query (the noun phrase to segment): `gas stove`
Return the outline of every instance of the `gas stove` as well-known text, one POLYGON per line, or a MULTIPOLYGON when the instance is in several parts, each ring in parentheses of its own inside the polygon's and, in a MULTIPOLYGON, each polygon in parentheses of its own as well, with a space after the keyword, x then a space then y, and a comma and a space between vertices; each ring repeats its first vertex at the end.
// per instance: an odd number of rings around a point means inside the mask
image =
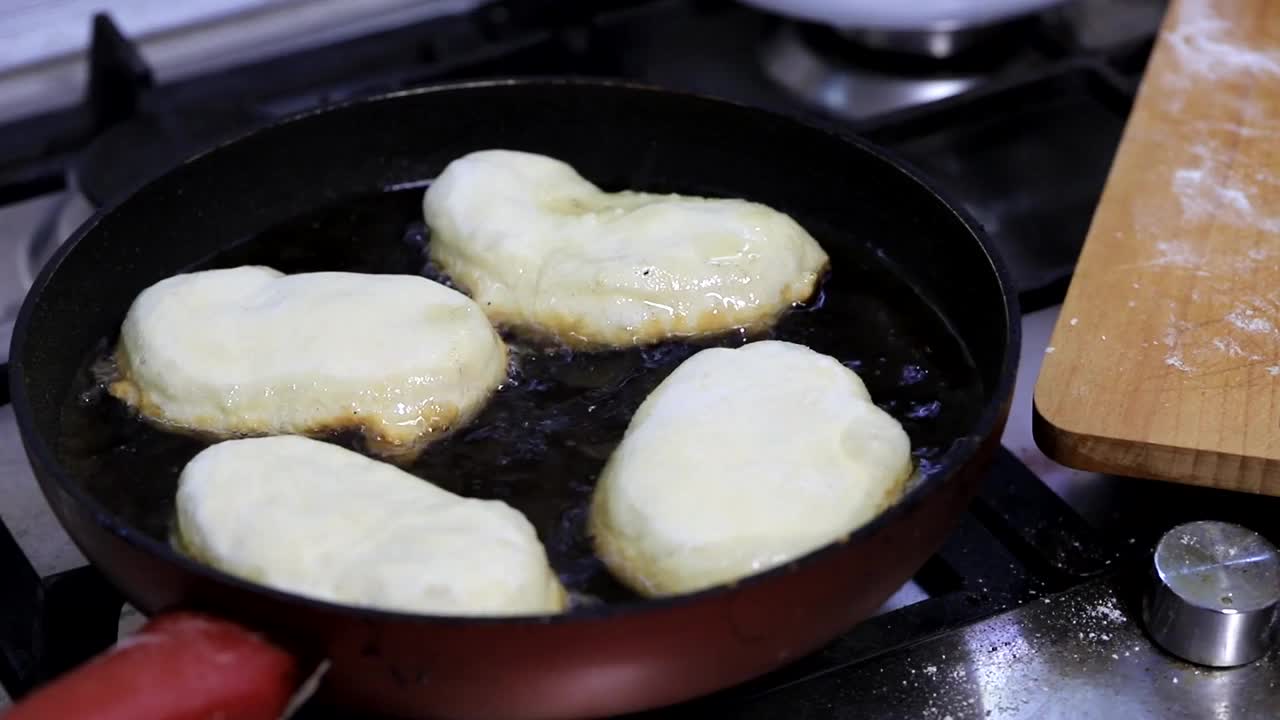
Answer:
MULTIPOLYGON (((0 361, 7 357, 8 333, 27 284, 50 254, 88 214, 193 152, 279 117, 327 103, 434 82, 498 76, 563 74, 614 77, 728 98, 873 139, 919 169, 986 227, 1010 265, 1024 307, 1022 360, 1013 409, 1000 451, 974 503, 945 547, 878 614, 819 651, 761 679, 652 716, 1006 718, 1265 717, 1280 700, 1274 681, 1280 652, 1227 671, 1188 664, 1159 649, 1142 620, 1153 547, 1169 528, 1192 519, 1231 521, 1271 534, 1280 501, 1068 470, 1040 455, 1031 438, 1031 394, 1054 320, 1119 138, 1163 8, 1159 0, 1088 0, 969 37, 915 37, 924 52, 888 52, 865 34, 785 21, 732 2, 711 0, 613 1, 598 3, 502 2, 167 82, 107 17, 95 20, 87 99, 75 107, 9 121, 0 131, 0 311, 0 361)), ((141 620, 78 554, 43 503, 21 450, 10 408, 0 408, 0 683, 12 697, 101 650, 141 620)), ((313 702, 299 717, 343 717, 313 702)))

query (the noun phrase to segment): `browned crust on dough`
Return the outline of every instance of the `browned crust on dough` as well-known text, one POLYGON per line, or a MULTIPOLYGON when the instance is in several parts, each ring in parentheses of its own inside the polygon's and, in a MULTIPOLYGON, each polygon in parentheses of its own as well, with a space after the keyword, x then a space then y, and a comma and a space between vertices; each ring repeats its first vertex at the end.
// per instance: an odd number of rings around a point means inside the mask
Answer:
MULTIPOLYGON (((166 431, 182 433, 201 438, 220 440, 239 438, 294 434, 321 437, 352 431, 360 433, 369 451, 383 459, 397 463, 411 463, 431 444, 443 439, 478 415, 497 388, 492 389, 484 402, 478 403, 473 414, 464 416, 456 405, 432 405, 433 414, 419 433, 410 441, 394 440, 382 434, 378 425, 353 412, 315 422, 303 427, 287 430, 250 423, 229 427, 210 428, 220 422, 208 418, 205 426, 178 422, 166 417, 163 411, 130 376, 131 363, 123 345, 117 345, 114 356, 118 376, 106 384, 109 394, 125 403, 147 421, 166 431)), ((508 352, 504 343, 503 352, 508 352)))
POLYGON ((452 273, 440 257, 430 258, 457 289, 475 300, 493 324, 518 336, 523 341, 536 345, 565 347, 569 349, 588 352, 609 350, 624 347, 641 347, 674 340, 690 341, 737 332, 753 335, 760 335, 770 330, 785 313, 811 299, 830 271, 829 259, 814 273, 811 280, 802 284, 793 283, 785 288, 781 299, 785 307, 772 314, 745 323, 722 319, 739 314, 709 311, 694 315, 681 316, 672 328, 664 328, 665 322, 656 318, 636 328, 619 328, 602 339, 592 331, 583 317, 566 314, 549 315, 550 322, 528 325, 521 316, 498 309, 476 299, 473 287, 459 276, 452 273))

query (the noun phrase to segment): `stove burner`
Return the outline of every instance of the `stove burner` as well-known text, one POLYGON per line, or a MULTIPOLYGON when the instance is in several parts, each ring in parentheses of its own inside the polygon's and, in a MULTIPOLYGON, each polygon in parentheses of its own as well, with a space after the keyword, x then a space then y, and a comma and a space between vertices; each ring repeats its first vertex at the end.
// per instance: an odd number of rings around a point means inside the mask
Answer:
POLYGON ((868 29, 834 30, 810 25, 784 24, 764 42, 760 56, 765 75, 801 101, 843 119, 857 121, 959 95, 998 74, 1021 51, 1026 28, 1034 21, 1020 20, 993 25, 964 28, 941 28, 924 31, 887 31, 868 29))
POLYGON ((923 104, 959 94, 977 85, 983 77, 977 73, 941 74, 930 77, 908 77, 848 64, 819 51, 804 39, 797 27, 787 25, 766 42, 762 51, 762 64, 766 75, 801 100, 841 118, 861 120, 891 111, 923 104))

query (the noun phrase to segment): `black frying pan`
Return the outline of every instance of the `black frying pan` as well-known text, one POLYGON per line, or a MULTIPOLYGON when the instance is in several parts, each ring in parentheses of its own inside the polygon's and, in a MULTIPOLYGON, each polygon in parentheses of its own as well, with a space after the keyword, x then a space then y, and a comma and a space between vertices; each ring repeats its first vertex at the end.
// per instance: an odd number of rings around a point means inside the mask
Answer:
MULTIPOLYGON (((1003 268, 981 231, 913 174, 876 148, 761 111, 694 96, 610 83, 570 81, 518 81, 460 85, 392 95, 307 114, 232 142, 180 166, 87 222, 42 272, 20 313, 11 354, 12 400, 31 464, 55 513, 90 560, 140 608, 150 613, 193 607, 259 629, 293 652, 332 661, 323 686, 328 700, 396 716, 543 717, 595 716, 659 706, 705 694, 768 671, 813 650, 870 614, 936 551, 967 504, 1007 416, 1019 346, 1016 301, 1003 268), (648 349, 584 355, 541 350, 524 352, 517 384, 500 392, 480 418, 425 454, 411 470, 464 495, 501 498, 529 515, 578 605, 565 615, 527 619, 456 619, 347 608, 264 589, 187 560, 167 543, 177 471, 206 441, 159 431, 139 422, 94 386, 88 367, 110 348, 129 303, 143 288, 185 269, 263 262, 287 271, 424 272, 419 204, 422 189, 449 161, 469 151, 495 147, 541 152, 565 160, 601 186, 748 198, 788 212, 811 231, 832 257, 832 270, 816 300, 784 317, 771 336, 807 344, 858 369, 876 400, 901 420, 911 436, 921 469, 903 501, 849 537, 783 567, 729 586, 666 600, 640 600, 617 585, 590 554, 582 517, 592 482, 639 400, 698 345, 673 343, 648 349)), ((736 334, 701 344, 741 344, 736 334)))

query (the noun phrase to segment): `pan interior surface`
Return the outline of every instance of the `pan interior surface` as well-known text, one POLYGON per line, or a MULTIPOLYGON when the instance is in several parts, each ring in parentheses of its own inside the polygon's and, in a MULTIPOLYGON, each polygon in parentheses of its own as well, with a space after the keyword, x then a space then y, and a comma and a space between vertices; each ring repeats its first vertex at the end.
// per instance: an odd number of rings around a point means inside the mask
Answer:
MULTIPOLYGON (((838 229, 812 221, 807 225, 832 255, 833 270, 810 303, 788 312, 769 334, 749 337, 736 333, 695 342, 670 342, 643 348, 587 353, 527 344, 508 334, 514 352, 511 377, 476 420, 429 448, 406 469, 461 496, 505 500, 532 520, 558 574, 579 603, 626 601, 635 596, 613 580, 593 554, 585 530, 586 512, 595 479, 640 402, 682 361, 706 345, 733 346, 764 337, 800 343, 836 357, 861 375, 876 401, 899 420, 908 431, 919 467, 917 481, 936 471, 943 455, 972 425, 982 404, 982 382, 965 348, 923 298, 867 247, 840 239, 838 229)), ((177 479, 182 466, 214 440, 160 429, 142 419, 104 391, 101 367, 116 339, 106 335, 85 358, 63 409, 58 451, 60 460, 109 511, 160 541, 171 537, 177 479)), ((421 187, 346 198, 272 227, 186 270, 263 264, 288 273, 328 270, 420 274, 447 282, 447 278, 423 261, 429 236, 420 218, 421 187)), ((355 433, 330 436, 329 440, 363 451, 361 438, 355 433)))
MULTIPOLYGON (((604 83, 535 81, 448 87, 364 101, 265 129, 184 164, 89 223, 39 279, 17 328, 15 407, 41 480, 59 483, 88 504, 110 528, 168 543, 176 482, 183 465, 210 440, 158 429, 140 421, 104 392, 91 369, 111 349, 128 306, 145 287, 184 270, 255 263, 290 272, 325 270, 433 274, 422 258, 428 236, 420 220, 421 192, 449 161, 469 151, 497 147, 544 153, 568 162, 602 187, 745 198, 788 212, 811 232, 831 256, 832 271, 810 303, 787 313, 767 337, 795 341, 836 357, 860 373, 876 401, 903 423, 911 438, 922 480, 943 481, 994 426, 1009 392, 1011 307, 998 266, 970 226, 922 183, 875 151, 773 115, 701 98, 604 83)), ((755 338, 733 336, 602 353, 579 353, 518 345, 512 378, 474 422, 427 450, 409 471, 462 495, 504 500, 528 516, 547 545, 551 562, 579 603, 627 604, 636 598, 612 580, 593 556, 582 528, 593 480, 642 399, 680 362, 704 345, 736 345, 755 338)), ((354 437, 335 436, 332 441, 358 445, 354 437)))

